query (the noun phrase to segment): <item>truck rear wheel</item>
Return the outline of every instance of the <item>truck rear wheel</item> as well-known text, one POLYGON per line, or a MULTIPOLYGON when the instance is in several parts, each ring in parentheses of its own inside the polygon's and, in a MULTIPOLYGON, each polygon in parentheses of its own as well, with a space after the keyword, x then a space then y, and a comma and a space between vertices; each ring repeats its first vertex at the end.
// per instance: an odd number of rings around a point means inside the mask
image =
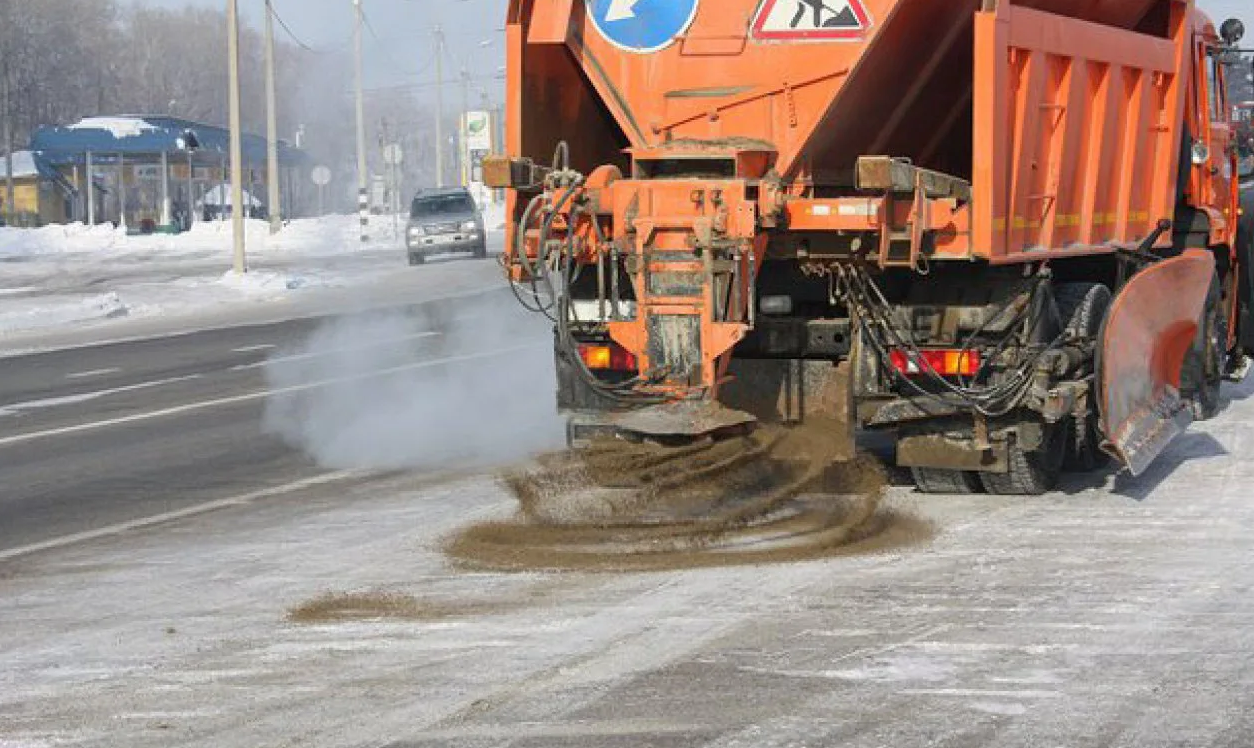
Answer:
MULTIPOLYGON (((1106 286, 1098 283, 1068 283, 1057 286, 1056 297, 1061 319, 1066 321, 1066 331, 1072 340, 1092 340, 1094 348, 1094 358, 1086 362, 1074 375, 1077 379, 1093 375, 1095 368, 1095 353, 1099 340, 1101 327, 1112 302, 1112 294, 1106 286)), ((1064 465, 1068 469, 1085 472, 1093 470, 1105 464, 1107 457, 1100 448, 1101 436, 1097 411, 1097 392, 1091 389, 1088 406, 1082 416, 1077 415, 1072 424, 1072 440, 1064 465)))
POLYGON ((1008 471, 1004 473, 981 473, 980 478, 986 491, 995 495, 1041 495, 1056 487, 1067 452, 1069 436, 1064 424, 1043 424, 1044 433, 1041 445, 1033 450, 1025 450, 1019 444, 1017 435, 1010 435, 1008 447, 1008 471))
POLYGON ((929 494, 950 494, 963 495, 979 493, 982 487, 978 475, 969 471, 946 469, 910 467, 911 475, 916 487, 919 492, 929 494))
POLYGON ((1227 321, 1223 308, 1220 285, 1217 275, 1213 280, 1207 296, 1202 318, 1194 344, 1186 356, 1181 378, 1181 395, 1189 401, 1195 420, 1208 420, 1215 417, 1220 410, 1220 390, 1227 358, 1226 345, 1228 337, 1227 321))

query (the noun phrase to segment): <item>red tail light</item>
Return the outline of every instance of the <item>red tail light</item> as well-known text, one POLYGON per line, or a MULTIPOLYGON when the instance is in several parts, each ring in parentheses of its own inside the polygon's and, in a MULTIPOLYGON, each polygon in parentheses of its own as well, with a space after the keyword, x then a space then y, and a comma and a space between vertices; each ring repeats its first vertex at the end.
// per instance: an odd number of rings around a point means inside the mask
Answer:
POLYGON ((915 376, 933 372, 943 376, 974 376, 981 367, 981 357, 979 351, 952 349, 928 349, 920 351, 916 354, 900 350, 893 350, 890 355, 892 367, 899 373, 905 376, 915 376))
POLYGON ((635 355, 618 345, 613 343, 607 344, 580 344, 579 348, 580 356, 586 366, 591 370, 638 371, 638 363, 635 355))

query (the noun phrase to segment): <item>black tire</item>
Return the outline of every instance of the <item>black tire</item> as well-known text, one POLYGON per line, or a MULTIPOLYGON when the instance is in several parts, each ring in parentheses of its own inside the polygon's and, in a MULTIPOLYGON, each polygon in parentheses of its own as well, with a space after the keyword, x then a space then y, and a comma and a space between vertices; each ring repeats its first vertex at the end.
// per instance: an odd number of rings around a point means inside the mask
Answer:
POLYGON ((425 257, 421 254, 410 253, 408 256, 408 261, 410 266, 416 266, 425 264, 425 257))
POLYGON ((910 471, 914 483, 919 493, 965 495, 979 493, 982 487, 978 474, 968 471, 945 469, 911 467, 910 471))
POLYGON ((1069 442, 1067 430, 1064 424, 1045 425, 1045 437, 1039 449, 1027 451, 1020 447, 1016 436, 1011 435, 1008 446, 1009 471, 1005 473, 980 473, 980 478, 986 491, 995 495, 1017 495, 1032 496, 1044 494, 1057 486, 1069 442))
POLYGON ((1237 349, 1234 353, 1233 363, 1239 363, 1243 356, 1254 354, 1254 187, 1244 191, 1242 203, 1245 212, 1238 224, 1237 239, 1237 248, 1238 276, 1236 285, 1239 299, 1237 349))
POLYGON ((1181 394, 1189 403, 1195 420, 1202 421, 1214 418, 1220 410, 1220 389, 1226 367, 1227 355, 1228 324, 1223 308, 1220 285, 1217 275, 1212 281, 1208 292, 1201 322, 1193 345, 1186 355, 1181 376, 1181 394))
POLYGON ((1073 338, 1082 337, 1096 339, 1105 315, 1111 304, 1112 294, 1105 285, 1098 283, 1081 282, 1060 284, 1056 287, 1055 296, 1061 318, 1064 322, 1067 333, 1073 338))
POLYGON ((1056 286, 1049 282, 1043 282, 1032 296, 1028 316, 1025 322, 1024 335, 1031 345, 1045 345, 1053 342, 1062 331, 1065 320, 1059 312, 1059 306, 1056 295, 1056 286))
MULTIPOLYGON (((1096 350, 1100 343, 1100 331, 1112 302, 1112 294, 1106 286, 1098 283, 1068 283, 1059 285, 1056 290, 1056 299, 1066 332, 1072 341, 1083 340, 1092 341, 1094 356, 1082 364, 1079 369, 1071 374, 1078 379, 1093 375, 1096 367, 1096 350)), ((1108 457, 1100 448, 1101 438, 1097 405, 1096 384, 1090 394, 1088 409, 1083 417, 1072 418, 1070 425, 1071 440, 1064 464, 1064 469, 1084 472, 1096 469, 1107 463, 1108 457)))

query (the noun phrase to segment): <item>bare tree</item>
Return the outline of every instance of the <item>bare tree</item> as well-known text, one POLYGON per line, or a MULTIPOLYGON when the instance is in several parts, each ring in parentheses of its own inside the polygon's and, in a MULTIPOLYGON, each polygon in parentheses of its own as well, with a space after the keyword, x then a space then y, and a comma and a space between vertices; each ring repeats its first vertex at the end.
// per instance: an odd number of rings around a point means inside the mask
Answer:
MULTIPOLYGON (((196 8, 170 10, 109 0, 39 0, 35 2, 0 1, 0 115, 7 105, 14 147, 21 149, 39 125, 67 124, 89 115, 168 115, 221 126, 227 121, 226 21, 224 11, 196 8), (10 96, 2 96, 7 82, 10 96)), ((354 173, 350 62, 342 52, 318 52, 280 41, 277 51, 280 132, 289 138, 301 127, 310 156, 346 179, 354 173)), ((386 121, 390 140, 404 146, 406 190, 431 182, 432 112, 413 94, 402 90, 374 92, 368 100, 368 126, 374 144, 386 121)), ((263 38, 257 29, 246 28, 240 43, 245 130, 264 133, 263 38)), ((372 168, 381 168, 379 148, 371 148, 372 168)))

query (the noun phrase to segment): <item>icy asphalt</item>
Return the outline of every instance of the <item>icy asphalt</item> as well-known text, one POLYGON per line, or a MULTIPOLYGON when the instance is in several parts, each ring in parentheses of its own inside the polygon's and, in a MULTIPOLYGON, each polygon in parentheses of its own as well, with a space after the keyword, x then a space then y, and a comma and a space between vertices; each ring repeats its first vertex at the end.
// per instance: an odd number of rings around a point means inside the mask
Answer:
MULTIPOLYGON (((0 748, 60 746, 366 747, 871 746, 1244 747, 1254 743, 1254 558, 1250 428, 1254 386, 1227 387, 1227 406, 1218 420, 1195 426, 1139 480, 1107 474, 1070 479, 1061 492, 1037 499, 920 496, 901 486, 891 489, 892 507, 933 522, 934 536, 868 555, 788 565, 633 574, 483 573, 453 568, 439 550, 442 540, 471 521, 508 515, 512 502, 488 473, 346 473, 317 467, 260 428, 260 363, 316 322, 294 319, 159 338, 0 359, 0 748), (323 623, 292 623, 288 611, 327 592, 407 594, 439 615, 323 623)), ((449 273, 492 273, 485 263, 449 263, 410 290, 434 296, 454 285, 449 273)))
POLYGON ((935 522, 935 538, 872 555, 790 565, 620 575, 472 573, 451 568, 439 550, 439 539, 468 522, 509 512, 510 501, 489 476, 390 475, 348 480, 277 496, 246 499, 212 513, 11 560, 0 566, 0 744, 7 748, 62 745, 239 747, 276 746, 894 746, 1247 747, 1254 730, 1254 673, 1249 424, 1253 388, 1233 388, 1225 415, 1182 438, 1150 473, 1137 481, 1098 476, 1041 499, 921 497, 895 487, 893 505, 935 522), (400 593, 453 609, 452 618, 300 624, 286 620, 289 609, 328 591, 376 590, 400 593))

